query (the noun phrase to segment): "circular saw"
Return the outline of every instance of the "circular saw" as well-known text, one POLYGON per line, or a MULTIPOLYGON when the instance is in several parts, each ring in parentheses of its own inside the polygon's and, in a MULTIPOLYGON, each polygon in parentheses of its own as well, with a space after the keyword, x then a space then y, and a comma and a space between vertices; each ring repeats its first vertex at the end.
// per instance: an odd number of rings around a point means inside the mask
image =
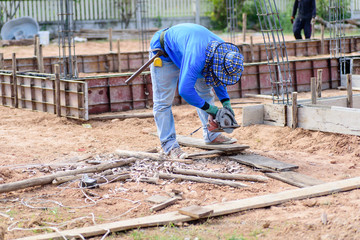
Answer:
POLYGON ((240 127, 235 119, 235 117, 232 111, 227 108, 223 108, 219 109, 215 117, 215 118, 211 115, 209 115, 209 117, 207 127, 209 131, 214 132, 221 132, 232 133, 234 129, 240 127))

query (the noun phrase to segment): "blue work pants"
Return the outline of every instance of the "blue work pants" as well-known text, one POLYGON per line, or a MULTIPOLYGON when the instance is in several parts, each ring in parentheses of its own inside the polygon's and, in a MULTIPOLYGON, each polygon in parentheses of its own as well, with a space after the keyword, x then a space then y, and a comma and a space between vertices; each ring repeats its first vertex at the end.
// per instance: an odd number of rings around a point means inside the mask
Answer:
MULTIPOLYGON (((156 67, 152 63, 150 67, 153 92, 153 112, 158 134, 162 148, 166 154, 172 149, 179 146, 179 145, 176 139, 176 135, 174 119, 171 109, 175 94, 179 78, 180 70, 173 62, 162 61, 162 67, 156 67)), ((204 78, 199 78, 195 85, 195 89, 201 98, 210 104, 214 104, 214 94, 211 86, 207 85, 204 78)), ((204 110, 197 108, 197 112, 202 124, 204 142, 212 142, 220 133, 209 132, 207 128, 208 115, 204 110)), ((150 58, 154 55, 150 52, 150 58)))

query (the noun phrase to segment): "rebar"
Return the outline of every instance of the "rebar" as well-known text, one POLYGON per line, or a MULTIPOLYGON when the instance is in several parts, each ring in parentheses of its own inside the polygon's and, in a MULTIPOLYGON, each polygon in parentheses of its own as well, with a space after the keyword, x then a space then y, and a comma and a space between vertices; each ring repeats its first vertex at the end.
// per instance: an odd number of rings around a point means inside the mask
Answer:
POLYGON ((236 35, 237 21, 238 23, 237 13, 236 8, 237 10, 237 2, 238 2, 237 0, 235 5, 235 0, 226 0, 227 19, 227 30, 229 34, 229 38, 231 43, 236 44, 236 35))
POLYGON ((269 70, 269 76, 271 84, 273 103, 285 104, 289 104, 289 97, 290 99, 289 91, 291 91, 292 83, 288 58, 283 31, 281 25, 278 11, 276 5, 275 0, 254 0, 264 42, 269 70))
POLYGON ((70 79, 77 78, 77 72, 75 71, 76 67, 74 67, 75 57, 75 46, 73 34, 75 26, 73 18, 73 8, 74 4, 73 0, 58 0, 58 35, 59 57, 59 63, 61 66, 62 70, 60 74, 64 79, 70 79))
MULTIPOLYGON (((148 0, 137 0, 136 5, 136 9, 137 27, 139 32, 140 46, 142 52, 146 52, 149 48, 149 36, 148 32, 149 28, 148 14, 147 10, 149 6, 148 5, 148 0)), ((142 59, 142 64, 144 64, 147 60, 148 56, 143 56, 142 59)))
POLYGON ((345 2, 342 0, 330 0, 329 3, 329 12, 330 34, 330 47, 329 49, 331 58, 344 58, 345 40, 344 42, 345 33, 344 29, 345 7, 345 2))

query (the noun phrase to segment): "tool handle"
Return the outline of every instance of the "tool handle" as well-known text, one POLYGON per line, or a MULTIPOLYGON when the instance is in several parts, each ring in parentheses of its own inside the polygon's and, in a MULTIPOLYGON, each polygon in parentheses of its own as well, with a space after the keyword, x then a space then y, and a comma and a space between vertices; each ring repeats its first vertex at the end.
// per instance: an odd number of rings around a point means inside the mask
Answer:
POLYGON ((162 51, 161 51, 159 51, 150 59, 139 69, 129 78, 124 82, 127 84, 130 82, 143 72, 155 59, 156 58, 164 54, 163 53, 162 51))

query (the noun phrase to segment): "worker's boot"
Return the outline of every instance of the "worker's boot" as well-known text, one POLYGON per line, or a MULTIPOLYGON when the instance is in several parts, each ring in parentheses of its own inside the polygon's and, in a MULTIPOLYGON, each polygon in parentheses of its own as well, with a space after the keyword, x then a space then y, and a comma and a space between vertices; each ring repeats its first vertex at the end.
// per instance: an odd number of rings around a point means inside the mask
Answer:
POLYGON ((172 159, 184 159, 188 157, 188 154, 183 151, 182 150, 180 147, 176 147, 172 149, 171 149, 169 153, 169 158, 172 159))
POLYGON ((211 145, 228 144, 232 144, 238 141, 237 140, 237 139, 227 137, 227 136, 221 134, 217 137, 211 142, 206 143, 206 144, 211 145))

